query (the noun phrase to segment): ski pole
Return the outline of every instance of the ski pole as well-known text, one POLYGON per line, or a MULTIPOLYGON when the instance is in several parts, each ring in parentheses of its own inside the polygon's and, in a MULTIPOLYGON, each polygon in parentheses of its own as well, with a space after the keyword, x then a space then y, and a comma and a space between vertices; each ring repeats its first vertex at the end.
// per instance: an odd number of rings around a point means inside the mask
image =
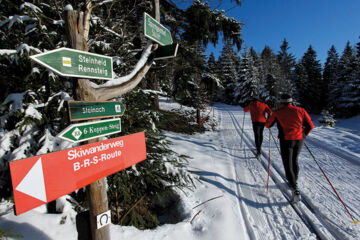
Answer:
POLYGON ((357 224, 358 222, 359 221, 355 220, 347 208, 345 204, 342 200, 332 184, 323 170, 315 158, 315 157, 305 142, 304 140, 304 144, 307 149, 314 160, 319 168, 330 185, 338 198, 344 207, 351 218, 353 220, 354 224, 357 224))
POLYGON ((277 148, 279 153, 280 153, 280 150, 273 135, 269 127, 270 136, 271 135, 275 144, 277 148))
POLYGON ((271 133, 270 131, 270 127, 269 130, 269 156, 268 165, 268 169, 267 184, 267 193, 268 191, 269 180, 270 170, 270 158, 271 160, 270 155, 271 153, 270 148, 271 150, 270 146, 271 142, 270 133, 271 133))
POLYGON ((240 145, 240 150, 242 148, 242 144, 244 132, 244 125, 245 117, 245 113, 244 111, 243 118, 242 129, 242 133, 240 145))

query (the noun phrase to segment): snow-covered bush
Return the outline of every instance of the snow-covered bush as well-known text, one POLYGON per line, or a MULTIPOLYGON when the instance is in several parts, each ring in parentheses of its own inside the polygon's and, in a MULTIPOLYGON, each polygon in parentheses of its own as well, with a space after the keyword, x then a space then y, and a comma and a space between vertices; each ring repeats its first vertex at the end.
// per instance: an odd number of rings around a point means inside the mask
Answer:
POLYGON ((329 113, 329 111, 327 110, 323 110, 321 113, 322 117, 319 119, 319 123, 324 126, 326 126, 335 127, 336 123, 336 120, 334 119, 334 115, 329 113))

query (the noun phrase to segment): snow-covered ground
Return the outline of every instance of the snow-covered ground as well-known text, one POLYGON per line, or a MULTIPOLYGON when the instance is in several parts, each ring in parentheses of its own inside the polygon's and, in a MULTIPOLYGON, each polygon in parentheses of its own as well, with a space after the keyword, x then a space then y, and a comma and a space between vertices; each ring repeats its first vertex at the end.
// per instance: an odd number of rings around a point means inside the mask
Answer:
MULTIPOLYGON (((167 224, 152 230, 139 230, 133 227, 110 226, 111 239, 143 240, 178 239, 230 240, 235 239, 334 239, 360 239, 360 224, 355 224, 333 191, 306 148, 304 146, 299 158, 300 170, 299 183, 303 200, 295 209, 287 201, 291 193, 284 182, 284 172, 278 150, 278 144, 270 135, 269 129, 264 130, 263 154, 260 162, 252 155, 253 143, 253 135, 249 112, 245 114, 241 107, 215 103, 215 112, 210 114, 218 123, 217 129, 203 134, 186 135, 169 132, 164 132, 174 144, 173 148, 176 152, 191 156, 188 167, 200 181, 196 181, 197 188, 193 191, 181 192, 185 220, 177 224, 167 224), (269 184, 267 189, 267 171, 269 156, 271 161, 269 184)), ((318 126, 314 115, 315 128, 306 139, 306 143, 342 199, 346 205, 350 213, 357 221, 360 217, 360 183, 360 117, 340 121, 335 128, 318 126)), ((45 208, 41 207, 15 217, 9 203, 2 202, 0 206, 0 229, 14 228, 13 233, 20 233, 27 239, 77 239, 73 211, 65 206, 65 213, 56 215, 45 213, 45 208)), ((180 108, 177 104, 161 99, 161 107, 165 109, 180 108)), ((271 131, 275 138, 277 133, 275 126, 271 131)))

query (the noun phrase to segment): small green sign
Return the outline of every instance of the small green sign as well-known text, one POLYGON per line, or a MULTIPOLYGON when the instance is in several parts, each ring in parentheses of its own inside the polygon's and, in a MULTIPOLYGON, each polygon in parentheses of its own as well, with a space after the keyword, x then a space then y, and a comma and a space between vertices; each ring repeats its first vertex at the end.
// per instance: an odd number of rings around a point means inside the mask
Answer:
POLYGON ((145 36, 158 43, 163 46, 172 44, 173 42, 171 34, 169 30, 149 15, 146 13, 144 13, 144 32, 145 36))
POLYGON ((113 134, 121 132, 121 122, 120 118, 98 121, 82 123, 77 124, 73 124, 68 127, 56 136, 58 137, 71 142, 76 143, 96 138, 113 134))
POLYGON ((172 45, 160 46, 158 47, 155 52, 155 56, 154 60, 159 60, 163 59, 172 58, 176 57, 178 49, 178 44, 170 44, 172 45))
POLYGON ((47 52, 31 56, 30 58, 42 65, 50 69, 58 74, 62 76, 71 77, 102 79, 111 80, 113 77, 113 67, 112 57, 105 56, 73 49, 65 48, 61 48, 53 50, 47 52))
POLYGON ((88 101, 89 102, 81 101, 68 101, 68 107, 69 111, 70 121, 75 121, 95 119, 111 117, 118 117, 123 115, 125 111, 125 106, 121 102, 109 101, 98 102, 88 101))

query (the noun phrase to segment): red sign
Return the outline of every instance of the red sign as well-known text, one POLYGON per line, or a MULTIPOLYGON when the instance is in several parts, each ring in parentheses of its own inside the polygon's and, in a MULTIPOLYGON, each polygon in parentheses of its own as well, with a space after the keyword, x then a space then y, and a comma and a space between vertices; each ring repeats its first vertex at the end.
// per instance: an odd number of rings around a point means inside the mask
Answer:
POLYGON ((134 134, 107 140, 47 154, 11 162, 10 165, 16 213, 18 215, 63 196, 87 185, 109 175, 124 169, 146 159, 146 153, 145 136, 144 132, 134 134))

